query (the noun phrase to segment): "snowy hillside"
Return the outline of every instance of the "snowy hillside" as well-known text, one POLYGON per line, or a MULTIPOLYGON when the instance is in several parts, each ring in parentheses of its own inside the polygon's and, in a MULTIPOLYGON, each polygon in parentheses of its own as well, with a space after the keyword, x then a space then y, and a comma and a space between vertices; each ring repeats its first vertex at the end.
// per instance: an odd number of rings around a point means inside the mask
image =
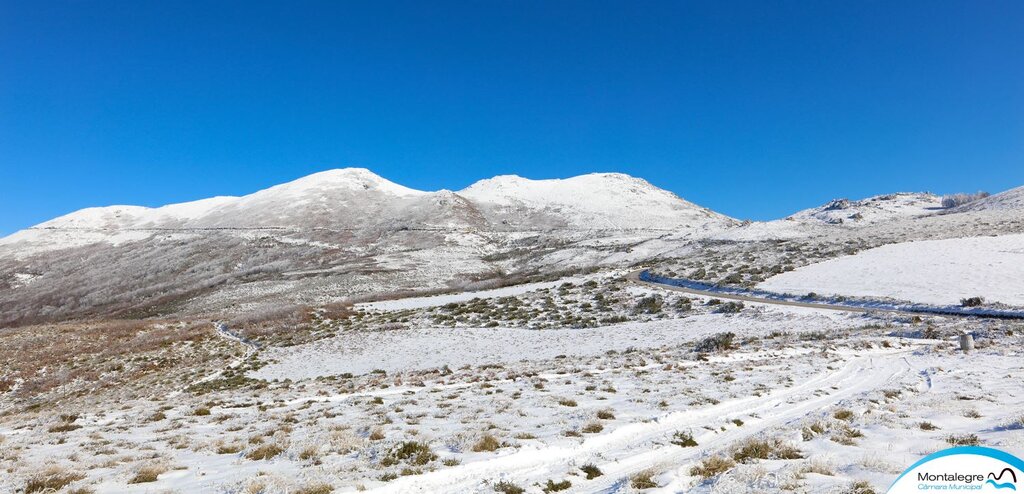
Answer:
POLYGON ((992 195, 964 205, 957 208, 956 211, 1002 211, 1024 213, 1024 187, 1018 187, 998 194, 992 195))
POLYGON ((930 216, 942 212, 941 197, 928 193, 910 193, 903 192, 873 196, 861 200, 835 199, 817 207, 802 210, 784 218, 772 221, 747 223, 738 228, 723 230, 715 234, 715 238, 731 241, 760 241, 774 239, 790 239, 814 236, 842 235, 844 230, 851 230, 869 227, 897 224, 904 221, 930 216))
POLYGON ((52 237, 50 248, 62 248, 96 241, 106 235, 115 240, 129 230, 265 228, 303 229, 324 228, 395 228, 399 227, 504 228, 511 222, 529 229, 563 228, 592 229, 665 229, 721 227, 736 223, 729 218, 693 204, 637 178, 611 173, 585 175, 562 180, 531 180, 515 176, 502 176, 481 181, 457 193, 448 191, 426 192, 404 187, 361 168, 347 168, 321 172, 241 197, 220 197, 154 208, 135 206, 116 206, 88 208, 48 221, 0 240, 0 246, 14 244, 20 241, 44 242, 52 237), (61 230, 79 231, 82 238, 76 242, 73 236, 52 235, 61 230), (478 209, 486 209, 493 223, 487 224, 478 209))
POLYGON ((812 222, 816 221, 828 224, 838 224, 858 226, 935 213, 941 209, 941 197, 926 193, 897 193, 870 197, 862 200, 836 199, 822 206, 801 211, 785 218, 789 221, 812 222))
POLYGON ((471 281, 524 277, 648 259, 657 251, 632 247, 669 233, 683 238, 731 227, 738 222, 695 205, 639 179, 620 174, 592 174, 561 180, 534 180, 506 176, 482 181, 462 191, 419 191, 399 185, 358 167, 321 172, 241 197, 221 197, 160 207, 116 206, 81 210, 0 239, 0 301, 9 301, 13 309, 0 316, 0 325, 9 320, 120 310, 159 314, 168 310, 211 311, 243 311, 275 304, 308 304, 404 290, 442 290, 460 287, 471 281), (26 285, 18 275, 32 273, 32 283, 26 285))
POLYGON ((963 298, 980 296, 989 301, 1024 306, 1024 239, 1024 235, 1004 235, 993 237, 973 237, 911 242, 887 245, 852 255, 813 264, 769 278, 758 287, 768 290, 798 294, 815 293, 833 295, 889 297, 913 302, 946 305, 956 305, 963 298))
POLYGON ((904 467, 939 449, 968 442, 1018 453, 1024 447, 1019 386, 1021 336, 1015 322, 948 319, 928 316, 920 323, 895 314, 849 314, 835 311, 751 303, 731 312, 721 310, 721 301, 635 284, 614 273, 578 277, 558 285, 542 284, 440 300, 416 299, 404 304, 366 305, 325 318, 314 317, 309 328, 279 333, 240 328, 236 334, 211 323, 171 324, 164 322, 45 325, 0 331, 0 361, 17 361, 17 384, 0 393, 0 432, 6 454, 0 454, 1 492, 44 492, 33 487, 48 482, 70 492, 203 492, 288 494, 325 492, 566 494, 664 492, 778 494, 791 492, 859 494, 882 491, 904 467), (964 330, 973 332, 979 347, 966 356, 952 342, 964 330), (596 315, 600 325, 575 326, 596 315), (527 329, 540 320, 550 324, 546 329, 527 329), (73 371, 82 379, 60 380, 73 371), (313 339, 295 342, 294 332, 313 339))
POLYGON ((160 207, 117 206, 83 209, 0 239, 0 302, 10 309, 0 315, 0 326, 11 321, 50 320, 81 314, 200 314, 262 310, 272 306, 319 304, 407 291, 457 291, 482 282, 503 285, 514 282, 547 281, 546 277, 602 267, 616 268, 683 257, 689 273, 704 267, 708 278, 758 284, 770 274, 871 247, 911 240, 1018 232, 1024 218, 1010 209, 1021 190, 1012 190, 969 205, 988 209, 938 211, 940 199, 932 194, 896 193, 854 201, 838 200, 775 221, 744 224, 684 200, 641 179, 617 173, 596 173, 564 179, 533 180, 511 175, 482 180, 462 190, 419 191, 391 182, 363 168, 325 171, 240 197, 220 197, 160 207), (743 258, 726 259, 717 254, 728 250, 748 252, 743 258), (695 249, 712 256, 706 261, 692 256, 695 249), (801 245, 781 245, 789 239, 801 245))
MULTIPOLYGON (((56 230, 63 229, 104 230, 149 229, 308 227, 325 226, 334 222, 326 215, 336 215, 339 222, 354 218, 387 204, 398 210, 400 203, 429 193, 407 188, 384 179, 365 169, 349 168, 321 172, 241 197, 219 197, 152 208, 136 206, 118 206, 87 208, 37 225, 31 230, 56 230)), ((9 239, 2 239, 0 243, 10 243, 9 239)))
POLYGON ((669 192, 655 187, 644 180, 617 173, 596 173, 566 179, 532 180, 513 175, 500 176, 480 181, 457 193, 478 204, 489 206, 496 215, 504 220, 521 221, 527 216, 542 212, 565 219, 570 227, 588 229, 636 229, 649 228, 671 230, 682 228, 721 227, 736 224, 734 220, 688 202, 669 192))

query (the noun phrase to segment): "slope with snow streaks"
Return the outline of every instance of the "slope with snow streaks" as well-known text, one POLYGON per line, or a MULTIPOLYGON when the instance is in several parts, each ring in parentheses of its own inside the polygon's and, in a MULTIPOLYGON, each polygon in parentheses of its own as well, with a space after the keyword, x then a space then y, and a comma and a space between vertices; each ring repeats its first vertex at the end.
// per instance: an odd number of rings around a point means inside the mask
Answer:
POLYGON ((478 204, 500 222, 517 224, 538 221, 538 216, 546 215, 565 223, 557 226, 584 229, 661 229, 728 227, 737 224, 735 220, 690 203, 667 191, 660 189, 641 179, 618 173, 596 173, 564 179, 533 180, 513 175, 506 175, 480 181, 457 193, 478 204))

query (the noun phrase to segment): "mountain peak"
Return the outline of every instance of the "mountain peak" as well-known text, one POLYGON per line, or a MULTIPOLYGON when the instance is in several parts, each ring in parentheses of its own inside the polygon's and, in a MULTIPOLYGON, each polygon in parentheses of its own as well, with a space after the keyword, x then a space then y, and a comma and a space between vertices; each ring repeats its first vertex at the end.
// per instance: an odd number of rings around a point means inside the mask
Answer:
POLYGON ((529 179, 514 175, 503 175, 481 180, 457 193, 477 203, 494 205, 509 210, 513 208, 525 208, 530 210, 556 212, 565 217, 571 226, 589 228, 675 228, 712 223, 729 224, 732 220, 690 203, 670 192, 656 187, 644 180, 620 173, 593 173, 562 179, 529 179))
POLYGON ((515 188, 527 188, 537 190, 554 188, 593 187, 617 187, 624 183, 628 183, 636 185, 643 185, 654 189, 655 187, 645 180, 622 173, 612 172, 599 172, 580 175, 567 178, 537 179, 532 179, 513 174, 498 175, 491 178, 482 179, 472 184, 460 192, 480 192, 488 190, 497 190, 515 188))
POLYGON ((424 194, 425 192, 406 187, 386 179, 365 168, 354 167, 327 170, 311 174, 289 182, 255 193, 260 194, 274 192, 288 192, 307 193, 319 190, 325 193, 339 189, 348 189, 356 191, 365 190, 373 190, 400 196, 407 196, 424 194))

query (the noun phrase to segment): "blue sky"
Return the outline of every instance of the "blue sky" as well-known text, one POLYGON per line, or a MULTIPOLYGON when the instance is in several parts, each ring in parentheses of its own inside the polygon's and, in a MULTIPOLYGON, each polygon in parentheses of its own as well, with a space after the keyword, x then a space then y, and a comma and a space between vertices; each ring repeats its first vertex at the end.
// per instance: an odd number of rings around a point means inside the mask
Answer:
POLYGON ((594 171, 618 171, 643 177, 692 201, 739 218, 770 219, 838 197, 857 197, 902 190, 995 192, 1024 184, 1024 3, 1015 1, 843 2, 652 2, 482 0, 458 2, 184 2, 37 2, 0 0, 0 235, 83 207, 114 204, 158 205, 218 195, 240 195, 326 168, 363 166, 404 185, 422 189, 461 188, 481 178, 510 172, 533 178, 563 177, 594 171))

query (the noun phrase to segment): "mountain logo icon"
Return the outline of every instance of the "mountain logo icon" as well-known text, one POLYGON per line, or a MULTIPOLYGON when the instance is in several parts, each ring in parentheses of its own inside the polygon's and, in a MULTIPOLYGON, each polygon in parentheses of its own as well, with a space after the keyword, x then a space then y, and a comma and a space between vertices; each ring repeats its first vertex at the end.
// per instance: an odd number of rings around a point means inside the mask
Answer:
POLYGON ((1014 470, 1010 468, 1005 468, 997 475, 993 472, 988 473, 986 483, 991 485, 998 489, 1008 489, 1016 491, 1017 476, 1014 470), (1006 482, 1000 482, 1005 474, 1008 474, 1008 478, 1006 482))

